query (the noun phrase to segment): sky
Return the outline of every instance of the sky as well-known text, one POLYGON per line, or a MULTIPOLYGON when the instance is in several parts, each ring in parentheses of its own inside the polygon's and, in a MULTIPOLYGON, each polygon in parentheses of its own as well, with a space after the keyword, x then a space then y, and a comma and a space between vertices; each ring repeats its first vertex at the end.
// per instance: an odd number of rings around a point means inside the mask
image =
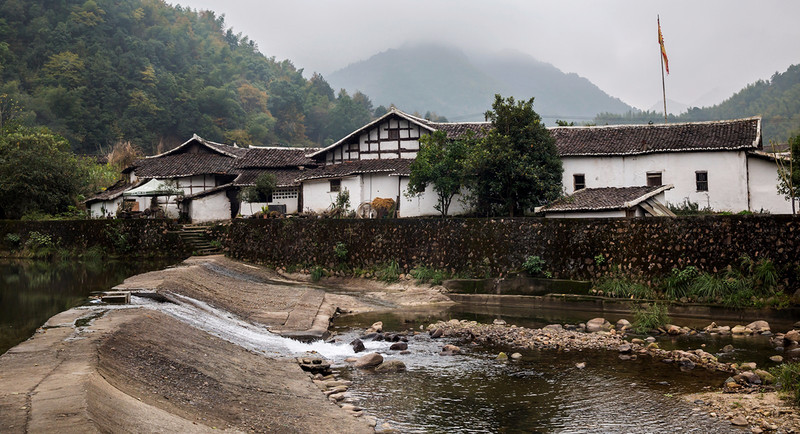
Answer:
POLYGON ((224 15, 227 26, 255 41, 262 53, 279 60, 288 59, 308 76, 314 71, 325 75, 377 53, 409 43, 434 42, 482 51, 516 50, 553 65, 565 72, 573 72, 587 78, 607 93, 641 109, 649 109, 662 100, 660 53, 657 40, 657 18, 659 14, 670 70, 665 81, 667 98, 691 106, 711 105, 720 102, 748 84, 786 70, 790 65, 800 63, 800 0, 548 0, 408 0, 404 1, 362 0, 166 0, 171 3, 224 15))

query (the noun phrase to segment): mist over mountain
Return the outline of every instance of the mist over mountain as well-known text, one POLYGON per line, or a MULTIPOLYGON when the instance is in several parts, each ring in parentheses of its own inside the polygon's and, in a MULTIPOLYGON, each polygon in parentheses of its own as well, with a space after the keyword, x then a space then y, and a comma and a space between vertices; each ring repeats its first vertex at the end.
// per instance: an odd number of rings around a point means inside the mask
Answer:
POLYGON ((333 88, 344 88, 350 91, 359 90, 370 96, 375 105, 395 104, 400 109, 411 112, 433 111, 453 121, 483 120, 483 113, 490 107, 496 93, 521 99, 535 97, 534 108, 550 126, 557 119, 579 121, 591 120, 599 112, 625 113, 633 108, 604 92, 588 80, 573 73, 565 73, 554 66, 522 53, 509 51, 494 53, 466 53, 460 49, 431 44, 405 46, 385 51, 334 72, 327 77, 333 88))

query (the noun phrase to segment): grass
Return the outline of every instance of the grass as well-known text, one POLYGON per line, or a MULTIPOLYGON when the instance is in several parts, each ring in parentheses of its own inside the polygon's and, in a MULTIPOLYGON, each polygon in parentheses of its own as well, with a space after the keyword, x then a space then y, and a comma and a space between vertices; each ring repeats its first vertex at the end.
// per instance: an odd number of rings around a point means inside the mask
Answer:
POLYGON ((418 266, 411 270, 410 274, 420 283, 429 283, 432 285, 441 285, 443 281, 449 277, 448 273, 442 270, 431 268, 424 266, 418 266))
POLYGON ((792 363, 785 363, 770 369, 769 372, 775 377, 777 386, 781 392, 796 405, 800 405, 800 362, 796 362, 792 363))
POLYGON ((376 271, 376 276, 378 280, 389 283, 396 282, 399 278, 400 272, 400 268, 396 260, 394 260, 387 263, 381 268, 376 271))
POLYGON ((642 333, 655 329, 666 324, 670 321, 668 314, 668 309, 666 305, 659 303, 655 303, 645 307, 640 307, 638 306, 633 309, 634 320, 633 327, 637 332, 642 333))
POLYGON ((312 282, 318 282, 322 279, 321 278, 325 276, 325 270, 320 266, 316 266, 310 269, 310 275, 312 282))

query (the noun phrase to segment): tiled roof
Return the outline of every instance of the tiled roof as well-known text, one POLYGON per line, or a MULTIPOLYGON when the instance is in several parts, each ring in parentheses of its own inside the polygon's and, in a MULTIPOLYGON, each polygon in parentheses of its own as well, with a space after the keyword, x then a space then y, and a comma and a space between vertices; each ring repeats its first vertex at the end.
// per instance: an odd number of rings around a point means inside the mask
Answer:
POLYGON ((99 192, 90 198, 85 200, 84 203, 88 204, 99 201, 113 200, 120 196, 124 192, 130 189, 137 187, 145 182, 146 178, 136 183, 131 184, 125 180, 121 180, 105 190, 99 192))
POLYGON ((428 124, 437 130, 445 132, 449 139, 455 139, 460 137, 471 131, 474 133, 476 138, 481 138, 486 136, 491 128, 491 124, 486 122, 454 123, 434 123, 432 122, 428 124))
POLYGON ((235 158, 219 154, 211 153, 177 153, 179 154, 164 155, 142 159, 134 163, 136 176, 140 178, 164 178, 171 177, 190 176, 204 174, 225 174, 230 172, 235 162, 235 158))
POLYGON ((409 159, 376 159, 372 160, 365 160, 347 161, 342 163, 329 165, 301 172, 297 180, 304 180, 326 178, 334 178, 366 173, 388 173, 395 176, 406 176, 410 175, 410 165, 415 160, 409 159))
POLYGON ((305 156, 308 154, 317 151, 319 148, 301 148, 279 147, 258 148, 255 147, 247 149, 245 155, 235 163, 237 168, 272 168, 285 167, 308 166, 318 164, 312 159, 305 156))
POLYGON ((626 209, 662 192, 672 188, 672 185, 650 187, 646 186, 620 187, 586 188, 579 190, 570 195, 555 201, 539 209, 539 211, 556 212, 583 211, 611 210, 626 209))
POLYGON ((237 171, 240 175, 233 181, 233 185, 238 186, 243 186, 254 185, 256 178, 263 173, 270 173, 276 176, 277 187, 285 187, 298 186, 301 184, 296 180, 299 176, 307 172, 307 170, 303 171, 296 169, 242 169, 237 171))
POLYGON ((561 156, 599 155, 630 155, 660 152, 690 151, 739 150, 756 149, 760 143, 760 118, 751 118, 738 120, 655 125, 635 125, 580 127, 555 127, 548 129, 555 139, 558 151, 561 156))

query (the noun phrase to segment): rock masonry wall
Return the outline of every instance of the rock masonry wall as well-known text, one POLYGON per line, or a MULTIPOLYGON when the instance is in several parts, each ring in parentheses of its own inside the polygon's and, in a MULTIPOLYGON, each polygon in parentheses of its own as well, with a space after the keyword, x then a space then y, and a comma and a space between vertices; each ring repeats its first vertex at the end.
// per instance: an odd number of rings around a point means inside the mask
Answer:
POLYGON ((345 262, 351 267, 366 268, 396 260, 404 273, 419 265, 480 277, 504 275, 519 268, 528 255, 538 255, 545 261, 546 267, 556 278, 589 279, 603 275, 616 266, 630 274, 648 277, 667 273, 674 267, 696 266, 712 273, 737 262, 744 254, 756 259, 767 257, 773 260, 789 284, 794 284, 800 272, 800 217, 786 215, 748 216, 732 215, 668 218, 610 219, 545 219, 541 218, 344 220, 324 219, 235 220, 221 236, 227 252, 233 257, 273 265, 319 265, 332 268, 339 264, 334 249, 336 243, 345 243, 348 253, 345 262))

